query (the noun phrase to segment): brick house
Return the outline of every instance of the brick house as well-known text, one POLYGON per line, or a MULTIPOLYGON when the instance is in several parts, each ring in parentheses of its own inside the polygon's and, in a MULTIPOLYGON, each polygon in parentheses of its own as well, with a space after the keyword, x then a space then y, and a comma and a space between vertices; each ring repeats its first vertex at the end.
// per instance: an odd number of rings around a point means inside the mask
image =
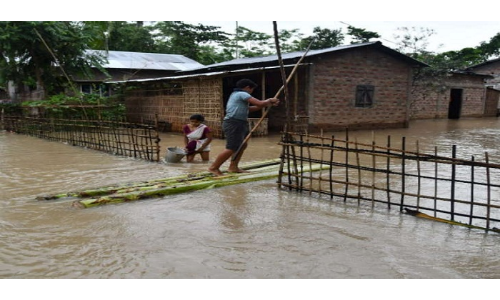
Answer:
POLYGON ((424 119, 439 118, 458 119, 462 117, 475 117, 496 116, 498 99, 498 95, 495 95, 487 90, 484 83, 493 76, 474 73, 469 71, 457 71, 448 73, 443 80, 435 79, 432 85, 427 85, 423 83, 413 85, 410 100, 410 105, 411 119, 424 119))
MULTIPOLYGON (((279 107, 270 109, 267 121, 263 125, 266 131, 279 132, 287 119, 305 124, 309 131, 374 128, 388 128, 407 127, 410 119, 410 88, 414 71, 427 65, 385 46, 380 42, 370 42, 309 51, 299 67, 293 79, 289 82, 287 102, 283 101, 279 107)), ((253 95, 261 99, 273 97, 282 85, 282 80, 277 55, 263 57, 238 59, 178 73, 174 76, 152 79, 141 79, 117 82, 128 87, 124 96, 129 120, 134 121, 145 119, 152 119, 157 115, 159 119, 171 123, 173 131, 179 132, 191 114, 198 113, 205 115, 207 125, 213 127, 215 137, 223 137, 221 128, 225 103, 236 81, 242 78, 248 78, 259 84, 253 95)), ((281 55, 288 74, 305 52, 295 52, 281 55)), ((256 114, 250 117, 257 119, 260 115, 256 114)))
POLYGON ((487 97, 487 107, 489 108, 485 114, 490 116, 493 115, 492 111, 494 110, 497 117, 500 112, 500 57, 486 62, 469 67, 467 70, 473 72, 481 74, 492 76, 486 79, 486 85, 487 89, 486 93, 487 97))
POLYGON ((493 77, 486 80, 486 86, 493 88, 500 91, 500 58, 490 60, 486 62, 472 66, 465 70, 480 74, 489 75, 493 77))

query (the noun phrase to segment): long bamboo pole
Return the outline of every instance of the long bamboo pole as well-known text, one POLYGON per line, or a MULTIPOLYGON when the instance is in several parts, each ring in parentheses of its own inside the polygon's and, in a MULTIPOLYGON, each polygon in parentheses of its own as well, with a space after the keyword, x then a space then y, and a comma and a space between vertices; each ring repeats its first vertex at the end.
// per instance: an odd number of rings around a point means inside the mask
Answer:
POLYGON ((273 21, 274 36, 277 55, 280 68, 280 73, 282 78, 283 86, 283 90, 285 106, 286 118, 286 124, 289 129, 291 129, 290 126, 290 109, 288 93, 287 79, 284 65, 281 54, 281 50, 279 42, 279 38, 277 26, 277 22, 273 21))
MULTIPOLYGON (((251 138, 252 134, 258 127, 262 122, 269 112, 271 108, 270 106, 269 109, 265 110, 261 117, 246 137, 238 149, 233 155, 232 161, 233 160, 235 160, 240 152, 242 148, 248 141, 251 138)), ((284 89, 286 85, 291 79, 294 75, 298 67, 303 60, 306 56, 309 51, 311 46, 314 41, 314 39, 308 46, 306 50, 302 56, 297 62, 291 72, 286 81, 281 87, 275 95, 274 98, 277 98, 281 93, 284 89)))

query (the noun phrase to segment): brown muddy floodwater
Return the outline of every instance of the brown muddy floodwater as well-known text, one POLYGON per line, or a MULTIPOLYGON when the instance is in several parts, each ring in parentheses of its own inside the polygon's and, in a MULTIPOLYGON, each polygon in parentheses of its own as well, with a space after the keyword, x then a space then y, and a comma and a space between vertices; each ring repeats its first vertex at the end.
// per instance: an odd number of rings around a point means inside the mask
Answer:
MULTIPOLYGON (((301 194, 278 189, 275 179, 187 193, 160 198, 82 209, 72 207, 72 200, 36 201, 36 196, 153 179, 205 170, 209 166, 201 162, 190 164, 151 163, 80 148, 36 138, 0 131, 0 278, 8 279, 73 278, 79 279, 174 278, 320 278, 333 279, 384 278, 388 279, 413 278, 500 278, 500 235, 416 218, 394 210, 347 203, 313 195, 301 194)), ((449 154, 452 143, 458 145, 458 156, 477 155, 477 161, 488 151, 491 162, 500 162, 500 119, 435 120, 413 122, 409 129, 350 132, 350 137, 370 141, 373 134, 382 145, 389 134, 394 141, 405 135, 409 146, 418 139, 421 150, 436 146, 449 154)), ((280 157, 279 135, 251 139, 243 163, 280 157)), ((178 134, 163 134, 161 147, 182 146, 182 136, 178 134)), ((212 146, 211 161, 224 146, 224 140, 215 140, 212 146)))

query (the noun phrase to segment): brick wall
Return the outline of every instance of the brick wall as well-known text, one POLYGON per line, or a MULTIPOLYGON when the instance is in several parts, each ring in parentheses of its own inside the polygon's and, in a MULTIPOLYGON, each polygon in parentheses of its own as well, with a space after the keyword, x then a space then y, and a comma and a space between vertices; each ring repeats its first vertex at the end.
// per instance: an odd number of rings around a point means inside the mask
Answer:
POLYGON ((495 78, 489 79, 486 80, 486 81, 488 85, 500 90, 500 60, 495 60, 480 66, 472 68, 471 68, 473 72, 481 74, 484 74, 493 76, 495 78))
POLYGON ((484 115, 487 117, 494 117, 498 116, 498 107, 500 96, 500 91, 491 88, 487 88, 486 97, 485 111, 484 115))
POLYGON ((447 79, 439 89, 433 88, 427 88, 422 85, 416 86, 411 94, 411 119, 448 118, 448 113, 451 89, 462 89, 462 103, 460 117, 478 117, 483 116, 485 109, 485 89, 482 77, 469 75, 452 74, 453 76, 447 79))
POLYGON ((356 49, 348 52, 339 53, 316 60, 311 70, 311 95, 308 107, 310 127, 312 131, 319 129, 370 128, 379 128, 402 127, 406 126, 408 90, 410 70, 410 66, 404 62, 391 56, 372 49, 356 49), (374 85, 374 106, 367 108, 355 107, 356 87, 360 85, 374 85))

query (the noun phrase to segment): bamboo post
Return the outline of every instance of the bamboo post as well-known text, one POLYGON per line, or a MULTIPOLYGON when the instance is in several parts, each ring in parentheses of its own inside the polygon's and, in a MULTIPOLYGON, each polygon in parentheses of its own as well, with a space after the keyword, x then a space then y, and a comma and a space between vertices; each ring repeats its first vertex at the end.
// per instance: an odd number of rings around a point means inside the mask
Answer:
MULTIPOLYGON (((436 159, 435 164, 435 175, 434 180, 435 178, 434 191, 434 211, 433 209, 434 217, 438 216, 437 215, 437 199, 438 181, 438 163, 436 159)), ((437 146, 435 146, 434 149, 434 156, 437 157, 437 146)))
MULTIPOLYGON (((254 126, 244 140, 238 149, 233 155, 233 160, 235 160, 242 148, 248 141, 251 138, 252 134, 258 127, 262 122, 265 117, 266 117, 270 110, 270 108, 264 112, 261 117, 254 126)), ((306 50, 302 56, 295 65, 288 77, 282 86, 275 95, 274 98, 277 98, 283 90, 295 73, 298 67, 308 52, 314 40, 311 42, 306 50)))
POLYGON ((292 127, 293 129, 293 126, 291 126, 290 117, 290 109, 288 93, 288 84, 287 86, 288 81, 286 75, 284 65, 281 54, 281 50, 279 42, 279 38, 278 34, 277 23, 276 21, 273 21, 273 25, 274 37, 277 55, 280 68, 281 78, 282 76, 283 88, 284 100, 285 104, 286 122, 288 128, 292 127))
POLYGON ((330 199, 333 199, 333 171, 334 153, 334 141, 335 143, 334 135, 332 135, 331 138, 330 160, 329 176, 330 184, 330 199))
MULTIPOLYGON (((324 157, 324 148, 325 147, 321 147, 320 152, 320 168, 319 175, 318 186, 320 193, 322 190, 322 179, 323 171, 321 168, 323 167, 324 157)), ((325 139, 323 135, 323 132, 321 132, 321 144, 322 146, 324 145, 324 141, 325 139)))
MULTIPOLYGON (((290 160, 288 156, 288 152, 289 144, 285 136, 287 133, 286 123, 285 126, 283 133, 281 135, 281 141, 283 145, 282 146, 280 158, 281 159, 280 163, 279 174, 277 182, 279 188, 282 188, 282 183, 283 171, 285 162, 285 160, 288 166, 290 165, 290 160)), ((290 173, 288 172, 289 184, 290 182, 290 173)))
MULTIPOLYGON (((297 117, 298 117, 298 103, 299 83, 298 76, 295 76, 294 79, 294 86, 293 109, 294 107, 293 112, 294 120, 296 121, 295 124, 296 125, 299 120, 297 117)), ((294 130, 295 131, 297 131, 297 128, 295 125, 294 130)))
POLYGON ((474 172, 474 164, 475 158, 473 155, 471 158, 471 199, 470 211, 469 216, 469 225, 472 225, 474 205, 474 177, 475 179, 474 172))
POLYGON ((348 166, 349 158, 349 138, 348 129, 346 128, 345 148, 345 187, 344 198, 344 202, 346 202, 348 193, 349 185, 349 164, 348 166))
POLYGON ((356 161, 358 178, 357 191, 358 206, 360 205, 361 195, 361 186, 362 182, 361 175, 361 168, 360 164, 359 151, 357 138, 355 138, 355 149, 356 161))
MULTIPOLYGON (((292 165, 294 174, 296 174, 295 178, 295 182, 298 186, 299 182, 299 179, 297 175, 298 173, 298 168, 297 157, 295 148, 297 148, 294 146, 292 147, 291 148, 291 156, 293 159, 292 165)), ((293 143, 294 139, 294 134, 290 134, 291 140, 293 143)), ((300 160, 301 164, 301 168, 303 167, 302 163, 302 159, 300 160)), ((303 145, 300 145, 301 149, 302 149, 303 145)))
POLYGON ((388 202, 387 201, 388 207, 389 210, 391 207, 390 185, 390 163, 391 153, 390 149, 391 145, 391 139, 390 135, 388 135, 387 140, 387 158, 386 167, 387 171, 386 180, 386 190, 388 202))
POLYGON ((486 169, 487 183, 487 198, 486 217, 486 228, 489 229, 490 229, 490 223, 491 205, 491 192, 490 173, 490 167, 488 166, 489 162, 488 152, 485 152, 485 161, 487 165, 486 169))
MULTIPOLYGON (((451 192, 450 199, 451 199, 450 203, 451 207, 450 210, 451 216, 451 220, 454 221, 455 207, 455 189, 456 169, 456 164, 453 162, 451 166, 452 167, 451 172, 451 192)), ((455 159, 456 157, 456 145, 452 145, 452 158, 455 159)))
POLYGON ((404 202, 405 188, 406 183, 405 180, 405 174, 406 170, 405 168, 406 162, 405 158, 406 152, 405 154, 406 146, 406 138, 404 137, 402 137, 402 141, 401 148, 402 146, 401 171, 401 190, 400 207, 400 211, 403 211, 404 202))
POLYGON ((418 210, 420 206, 420 202, 421 182, 421 173, 419 153, 419 142, 417 139, 416 144, 416 149, 417 153, 416 157, 417 163, 417 206, 417 210, 418 210))
MULTIPOLYGON (((159 145, 161 138, 160 140, 159 133, 158 127, 155 131, 155 141, 154 141, 156 145, 156 157, 155 161, 159 162, 160 160, 160 156, 161 152, 160 143, 159 145)), ((155 118, 156 123, 158 123, 158 113, 157 115, 156 113, 155 118)))
POLYGON ((374 131, 372 131, 372 169, 373 167, 372 176, 372 182, 371 197, 372 199, 371 204, 372 208, 374 207, 375 193, 375 181, 376 165, 375 146, 376 144, 374 135, 374 131))
MULTIPOLYGON (((312 176, 312 172, 310 172, 309 175, 309 194, 313 193, 312 192, 313 187, 312 184, 313 179, 312 176)), ((308 160, 309 166, 310 167, 312 166, 311 151, 311 146, 307 147, 308 160)), ((309 138, 309 134, 306 134, 306 141, 308 145, 310 142, 309 138)), ((302 173, 304 172, 302 169, 302 173)))

